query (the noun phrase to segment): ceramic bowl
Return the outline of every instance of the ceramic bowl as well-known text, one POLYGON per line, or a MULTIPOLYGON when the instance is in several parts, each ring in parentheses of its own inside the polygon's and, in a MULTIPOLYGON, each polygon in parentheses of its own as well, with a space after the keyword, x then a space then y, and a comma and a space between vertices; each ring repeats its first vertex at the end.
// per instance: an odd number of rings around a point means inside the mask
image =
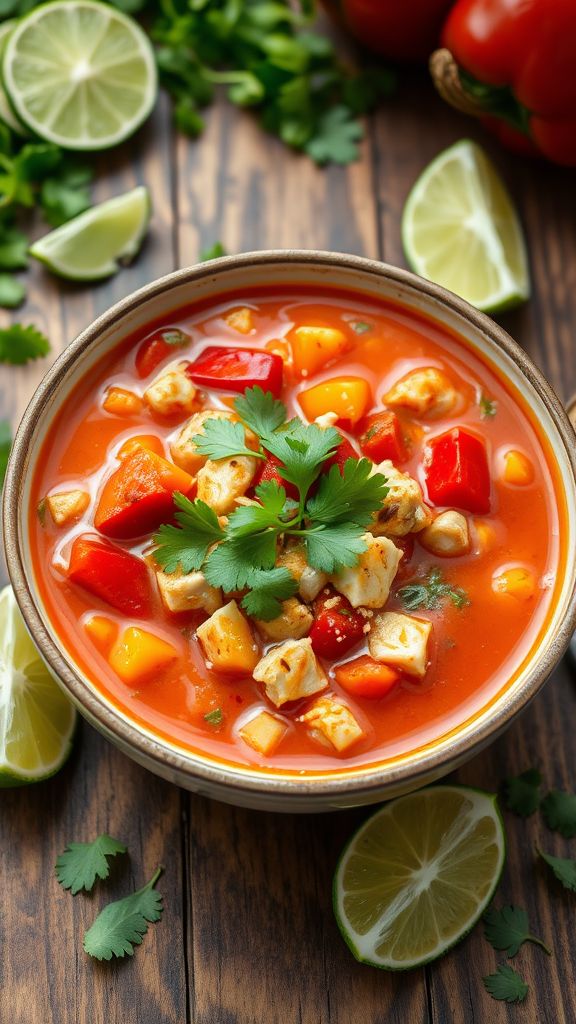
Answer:
POLYGON ((67 347, 50 369, 27 407, 13 446, 4 493, 5 548, 12 585, 30 632, 54 675, 86 719, 130 757, 165 778, 200 794, 241 805, 271 810, 308 812, 366 804, 406 792, 433 781, 464 762, 503 731, 539 690, 562 655, 576 623, 576 448, 573 430, 558 397, 521 348, 495 323, 454 295, 406 271, 358 257, 310 251, 272 251, 228 257, 172 273, 130 295, 101 316, 67 347), (553 609, 539 645, 512 680, 504 680, 500 691, 472 714, 424 746, 377 765, 303 777, 280 772, 266 776, 253 767, 232 767, 161 739, 120 712, 95 689, 60 643, 40 599, 31 563, 27 533, 27 510, 35 463, 43 441, 62 404, 80 378, 129 333, 176 309, 264 283, 268 286, 309 284, 321 290, 329 285, 405 305, 441 323, 467 340, 527 402, 547 438, 565 491, 567 535, 564 539, 566 569, 557 585, 553 609))

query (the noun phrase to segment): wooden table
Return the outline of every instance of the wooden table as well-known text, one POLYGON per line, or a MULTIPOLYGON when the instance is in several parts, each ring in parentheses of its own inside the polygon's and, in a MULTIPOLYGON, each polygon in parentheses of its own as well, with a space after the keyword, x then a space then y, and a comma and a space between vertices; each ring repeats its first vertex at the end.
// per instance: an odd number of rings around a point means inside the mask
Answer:
MULTIPOLYGON (((367 810, 306 818, 250 812, 199 799, 160 780, 127 759, 84 723, 69 764, 50 782, 2 794, 0 822, 3 907, 0 916, 0 1020, 16 1024, 288 1024, 498 1024, 507 1020, 551 1024, 576 1021, 574 902, 536 863, 535 842, 560 856, 575 856, 575 846, 548 831, 537 816, 527 822, 506 814, 509 854, 498 899, 526 907, 534 930, 555 948, 552 960, 535 946, 524 946, 513 963, 531 985, 522 1009, 494 1002, 480 980, 501 961, 478 929, 442 962, 406 975, 389 974, 356 964, 340 937, 331 910, 331 878, 339 851, 367 810), (106 965, 90 961, 81 950, 83 932, 105 901, 140 885, 162 863, 165 916, 150 931, 132 959, 106 965), (131 859, 113 869, 111 885, 73 898, 54 881, 54 862, 69 840, 88 840, 104 830, 128 843, 131 859)), ((155 210, 150 239, 136 264, 102 286, 86 289, 57 284, 40 269, 32 272, 33 286, 24 315, 48 331, 55 354, 101 311, 142 284, 177 267, 196 262, 200 249, 220 239, 229 251, 295 246, 361 253, 403 265, 400 232, 401 205, 415 176, 442 147, 476 132, 470 122, 444 107, 423 79, 405 84, 370 123, 360 162, 346 168, 319 169, 261 133, 253 120, 224 104, 210 112, 205 136, 195 144, 173 134, 167 107, 162 101, 151 124, 124 149, 100 158, 97 201, 145 181, 151 188, 155 210)), ((501 151, 479 132, 510 186, 524 220, 532 259, 534 298, 522 310, 502 318, 503 325, 524 345, 563 397, 576 390, 576 216, 573 172, 523 161, 501 151)), ((539 764, 548 787, 573 787, 576 704, 573 669, 565 662, 527 712, 503 738, 457 773, 457 780, 494 791, 505 777, 539 764)), ((17 420, 49 361, 21 369, 1 368, 3 412, 17 420)))

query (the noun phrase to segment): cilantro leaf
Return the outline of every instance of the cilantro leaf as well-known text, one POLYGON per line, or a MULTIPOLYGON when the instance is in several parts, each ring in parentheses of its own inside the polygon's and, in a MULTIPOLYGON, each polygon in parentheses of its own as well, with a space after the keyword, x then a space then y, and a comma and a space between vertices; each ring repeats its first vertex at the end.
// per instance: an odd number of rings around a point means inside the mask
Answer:
POLYGON ((10 425, 7 421, 3 420, 0 423, 0 489, 3 485, 12 441, 10 425))
POLYGON ((17 228, 13 226, 4 224, 0 224, 0 269, 12 271, 16 270, 25 269, 28 265, 28 252, 29 242, 27 236, 17 228))
POLYGON ((231 535, 236 537, 271 528, 276 529, 278 533, 284 525, 279 518, 283 511, 286 499, 285 489, 273 481, 265 481, 257 487, 255 492, 262 504, 240 506, 228 516, 228 530, 231 535))
POLYGON ((31 360, 43 357, 50 351, 50 345, 47 337, 32 325, 26 326, 16 323, 8 327, 0 329, 0 362, 15 365, 22 365, 31 360))
POLYGON ((90 206, 90 183, 93 175, 89 167, 65 166, 59 172, 58 176, 45 179, 41 187, 39 198, 45 220, 51 227, 57 227, 83 212, 90 206))
POLYGON ((348 458, 342 470, 337 466, 332 466, 329 471, 321 477, 316 495, 307 502, 307 513, 314 521, 326 523, 348 522, 366 526, 370 521, 374 512, 379 510, 388 492, 385 476, 379 473, 372 473, 373 463, 364 457, 360 459, 348 458))
POLYGON ((358 334, 363 334, 373 329, 373 325, 367 322, 359 320, 349 320, 349 326, 358 334))
POLYGON ((264 621, 269 621, 279 616, 282 611, 280 602, 294 595, 298 588, 298 582, 287 568, 282 567, 268 570, 253 570, 248 579, 249 591, 242 599, 242 605, 248 614, 264 621))
POLYGON ((98 960, 110 960, 113 956, 122 957, 134 954, 134 946, 140 944, 147 931, 148 923, 158 922, 162 913, 162 896, 154 887, 162 870, 160 867, 144 887, 128 896, 109 904, 102 910, 84 936, 84 951, 98 960))
POLYGON ((509 1003, 522 1002, 527 996, 529 989, 528 985, 524 982, 520 975, 509 966, 505 964, 499 965, 496 972, 483 978, 484 985, 489 994, 495 999, 509 1003))
POLYGON ((101 834, 93 842, 85 843, 70 842, 65 850, 58 858, 56 862, 56 878, 63 887, 71 890, 72 895, 77 894, 80 890, 91 891, 97 877, 104 880, 108 877, 110 869, 108 858, 120 853, 126 853, 127 849, 125 845, 106 834, 101 834))
POLYGON ((201 251, 199 257, 199 262, 206 262, 227 255, 226 251, 221 242, 217 241, 211 246, 201 251))
POLYGON ((353 116, 349 108, 342 105, 338 105, 327 111, 319 118, 314 135, 306 144, 304 148, 308 155, 317 163, 321 165, 331 162, 342 164, 347 164, 357 159, 359 154, 358 143, 363 137, 364 133, 363 127, 353 116))
POLYGON ((203 432, 193 436, 192 440, 200 454, 214 460, 244 455, 261 457, 258 453, 247 447, 245 440, 245 427, 240 423, 225 419, 207 419, 203 425, 203 432))
POLYGON ((531 942, 541 946, 549 956, 551 952, 541 940, 530 933, 528 926, 528 916, 525 910, 512 906, 506 906, 499 909, 492 907, 484 914, 484 934, 486 938, 495 949, 504 951, 509 958, 515 956, 524 942, 531 942))
POLYGON ((311 567, 323 572, 330 573, 336 572, 341 568, 357 565, 358 556, 368 548, 362 537, 363 529, 353 524, 343 523, 324 527, 320 529, 311 530, 306 537, 307 561, 311 567))
POLYGON ((540 772, 536 769, 530 769, 517 776, 506 779, 504 785, 504 793, 506 806, 519 816, 527 817, 533 814, 538 808, 540 801, 539 789, 542 779, 540 772))
POLYGON ((480 415, 482 419, 489 419, 495 417, 497 410, 497 403, 483 394, 481 394, 478 403, 480 410, 480 415))
POLYGON ((215 512, 205 503, 198 498, 193 502, 180 493, 175 493, 174 500, 177 509, 176 518, 181 526, 162 524, 153 539, 155 544, 154 559, 167 574, 177 572, 179 567, 184 574, 200 569, 209 547, 214 543, 224 538, 225 534, 219 524, 215 512))
POLYGON ((422 608, 429 610, 439 607, 443 600, 450 600, 455 607, 461 609, 470 603, 469 597, 463 588, 453 586, 443 578, 441 571, 436 566, 429 570, 428 574, 405 585, 397 591, 397 595, 408 611, 416 610, 422 608))
POLYGON ((299 489, 302 500, 304 499, 311 485, 322 470, 322 463, 333 454, 341 442, 341 435, 332 427, 323 429, 316 424, 305 425, 301 420, 291 420, 285 431, 278 431, 263 438, 263 444, 283 465, 277 470, 284 479, 294 484, 299 489))
POLYGON ((26 290, 23 284, 10 274, 0 273, 0 306, 7 308, 15 308, 22 304, 26 295, 26 290))
POLYGON ((259 437, 266 438, 285 423, 287 414, 286 407, 280 400, 276 399, 270 391, 265 392, 257 385, 246 390, 243 395, 236 398, 234 405, 235 410, 245 424, 259 437))
POLYGON ((254 569, 266 569, 271 570, 274 566, 276 554, 276 533, 268 531, 228 539, 218 545, 207 558, 204 568, 205 577, 211 585, 222 588, 225 592, 231 592, 245 588, 254 569))
POLYGON ((223 713, 221 708, 217 708, 207 713, 203 716, 205 721, 209 724, 218 727, 222 724, 223 720, 223 713))
POLYGON ((572 892, 576 892, 576 860, 568 858, 559 858, 538 849, 538 854, 548 865, 552 870, 556 878, 560 881, 564 888, 572 892))
POLYGON ((553 790, 547 794, 542 802, 541 809, 547 825, 551 829, 558 832, 566 838, 572 838, 576 836, 576 794, 553 790))

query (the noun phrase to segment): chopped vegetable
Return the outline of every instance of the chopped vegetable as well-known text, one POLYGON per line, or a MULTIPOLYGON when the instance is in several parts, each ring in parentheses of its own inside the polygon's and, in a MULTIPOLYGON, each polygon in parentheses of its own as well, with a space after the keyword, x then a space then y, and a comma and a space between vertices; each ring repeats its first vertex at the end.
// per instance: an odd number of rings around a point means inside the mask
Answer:
POLYGON ((215 612, 197 628, 197 636, 207 660, 214 670, 229 674, 250 674, 258 662, 259 654, 250 626, 240 611, 234 600, 215 612))
POLYGON ((443 600, 450 600, 453 605, 460 609, 470 603, 467 593, 461 588, 445 580, 440 570, 436 567, 432 567, 425 576, 418 578, 399 589, 397 595, 409 612, 421 609, 431 610, 439 607, 443 600))
POLYGON ((508 595, 522 601, 531 600, 535 595, 537 588, 537 582, 532 572, 528 569, 524 567, 519 566, 508 569, 496 574, 493 578, 492 583, 492 588, 495 593, 500 593, 508 595))
POLYGON ((337 659, 345 654, 364 637, 365 618, 353 609, 349 602, 344 596, 337 594, 332 590, 323 592, 316 600, 314 606, 315 617, 309 633, 314 653, 318 656, 330 659, 337 659))
POLYGON ((118 623, 102 615, 92 615, 84 623, 84 630, 101 653, 108 655, 113 644, 116 641, 118 633, 118 623))
POLYGON ((364 415, 372 400, 369 385, 364 379, 352 377, 341 377, 328 380, 321 383, 299 393, 298 400, 308 420, 312 421, 328 412, 333 412, 337 414, 339 423, 343 426, 350 425, 354 426, 364 415))
POLYGON ((242 738, 247 744, 259 753, 267 757, 273 754, 287 731, 287 723, 265 711, 262 711, 246 723, 239 731, 242 738))
POLYGON ((79 585, 124 614, 148 615, 151 609, 151 591, 149 574, 145 563, 139 558, 113 545, 107 541, 80 534, 73 542, 67 576, 70 581, 79 585))
POLYGON ((45 500, 45 506, 49 511, 53 521, 58 526, 63 526, 73 522, 80 518, 87 509, 90 502, 90 497, 88 493, 80 489, 75 489, 70 491, 60 492, 48 495, 45 500))
POLYGON ((114 671, 122 681, 131 686, 137 686, 168 666, 178 657, 178 653, 174 646, 155 634, 138 627, 128 627, 121 635, 109 654, 109 663, 114 671))
POLYGON ((482 439, 463 428, 457 427, 432 439, 427 443, 424 464, 424 471, 429 499, 436 505, 455 506, 477 514, 487 514, 490 510, 490 476, 485 443, 482 439))
POLYGON ((120 467, 109 476, 103 487, 96 510, 94 524, 99 531, 110 537, 121 538, 135 537, 146 534, 173 516, 173 492, 189 493, 194 483, 193 477, 148 449, 139 448, 122 460, 120 467))
POLYGON ((165 359, 173 358, 178 349, 182 348, 189 344, 192 340, 190 336, 178 328, 169 327, 156 332, 150 337, 144 340, 138 348, 135 359, 135 365, 139 378, 149 377, 165 359))
POLYGON ((526 486, 533 483, 535 475, 534 468, 529 458, 522 452, 515 450, 510 450, 505 454, 504 461, 504 479, 506 483, 518 486, 526 486))
POLYGON ((319 325, 302 325, 292 329, 287 336, 292 352, 294 371, 302 377, 306 377, 315 373, 320 369, 346 351, 349 344, 346 334, 337 328, 319 325))
POLYGON ((217 708, 207 713, 203 716, 205 721, 212 726, 217 728, 221 726, 223 722, 224 718, 223 713, 221 708, 217 708))
POLYGON ((93 842, 70 842, 63 853, 59 856, 56 862, 56 877, 64 889, 69 889, 73 896, 82 890, 89 892, 93 888, 96 878, 104 879, 108 878, 110 870, 108 858, 128 852, 126 846, 117 840, 106 834, 101 834, 93 842))
POLYGON ((102 405, 104 409, 112 415, 121 416, 129 416, 136 415, 141 412, 143 405, 142 399, 135 393, 119 387, 111 387, 107 389, 102 405))
POLYGON ((282 358, 274 353, 253 349, 208 346, 195 361, 188 365, 186 371, 191 380, 202 387, 212 388, 243 393, 247 389, 257 385, 277 396, 281 393, 283 366, 282 358))
POLYGON ((162 440, 156 435, 135 435, 124 442, 118 451, 117 458, 121 460, 131 455, 138 449, 143 448, 148 450, 162 457, 166 454, 162 440))
POLYGON ((407 452, 399 419, 394 412, 384 412, 370 415, 360 425, 361 432, 359 440, 362 451, 368 458, 377 463, 390 459, 395 464, 403 462, 407 457, 407 452))
POLYGON ((379 699, 387 695, 396 685, 400 678, 400 673, 389 666, 375 660, 369 656, 364 655, 336 667, 335 672, 336 683, 353 696, 371 699, 379 699))

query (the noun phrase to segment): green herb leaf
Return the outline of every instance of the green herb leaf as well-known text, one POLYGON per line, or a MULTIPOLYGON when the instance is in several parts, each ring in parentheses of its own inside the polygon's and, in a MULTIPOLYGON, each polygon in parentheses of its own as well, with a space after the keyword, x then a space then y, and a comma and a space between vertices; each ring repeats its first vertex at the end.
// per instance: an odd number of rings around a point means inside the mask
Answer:
POLYGON ((340 105, 327 111, 320 117, 316 126, 314 137, 309 140, 304 147, 309 156, 317 163, 321 165, 331 162, 339 164, 346 164, 356 160, 359 154, 358 143, 362 138, 364 133, 362 126, 353 116, 347 107, 340 105))
POLYGON ((527 996, 529 989, 528 985, 524 982, 520 975, 509 966, 505 965, 499 965, 496 972, 483 978, 484 985, 489 994, 495 999, 509 1003, 522 1002, 527 996))
POLYGON ((357 564, 358 558, 367 548, 366 542, 362 539, 363 529, 353 524, 342 523, 311 530, 306 537, 307 561, 311 567, 323 572, 330 573, 336 572, 345 567, 350 567, 357 564))
POLYGON ((262 438, 263 446, 279 459, 282 465, 278 472, 286 480, 292 483, 299 489, 302 501, 304 500, 311 485, 322 471, 322 463, 334 453, 341 442, 341 435, 333 428, 323 429, 316 424, 305 425, 301 420, 292 420, 287 426, 286 430, 277 431, 262 438))
POLYGON ((24 269, 28 266, 28 255, 29 241, 26 235, 18 229, 10 225, 0 224, 0 270, 5 270, 12 271, 24 269))
POLYGON ((22 304, 26 296, 26 290, 23 284, 11 274, 0 273, 0 306, 7 308, 15 308, 22 304))
POLYGON ((0 420, 0 490, 4 482, 8 460, 10 452, 12 441, 10 424, 4 420, 0 420))
POLYGON ((248 584, 251 589, 242 599, 242 606, 248 614, 264 621, 269 621, 279 616, 282 611, 280 602, 294 595, 298 589, 298 582, 285 567, 266 570, 253 570, 248 579, 248 584))
POLYGON ((478 404, 480 409, 480 415, 482 419, 487 419, 492 418, 496 415, 497 409, 497 403, 483 394, 479 398, 478 404))
POLYGON ((175 347, 183 347, 191 341, 191 336, 177 328, 172 328, 161 332, 162 339, 167 345, 175 347))
POLYGON ((235 410, 243 422, 260 438, 265 438, 269 436, 286 422, 287 411, 285 406, 280 400, 276 399, 270 391, 264 392, 258 385, 248 389, 234 401, 235 410))
POLYGON ((367 322, 358 320, 353 320, 349 322, 350 327, 358 334, 363 334, 370 331, 372 328, 374 326, 367 322))
POLYGON ((203 424, 203 432, 193 436, 192 440, 196 447, 199 454, 213 460, 243 456, 264 457, 247 447, 245 440, 245 427, 240 423, 225 419, 208 419, 203 424))
POLYGON ((436 567, 432 567, 429 571, 427 576, 415 580, 405 585, 397 591, 397 595, 407 610, 412 611, 422 608, 429 610, 439 607, 442 601, 450 600, 455 607, 461 609, 470 603, 469 597, 463 588, 453 586, 443 578, 441 571, 436 567))
POLYGON ((225 249, 221 242, 217 241, 211 246, 201 251, 199 258, 199 262, 206 262, 221 257, 226 256, 227 254, 225 249))
POLYGON ((237 537, 272 528, 278 532, 283 529, 284 525, 280 520, 286 500, 286 490, 273 481, 265 481, 257 487, 255 493, 262 503, 261 505, 239 506, 228 518, 228 531, 231 536, 237 537))
POLYGON ((177 509, 176 518, 181 527, 165 524, 160 527, 153 539, 155 544, 154 559, 166 573, 175 573, 179 569, 186 574, 200 569, 210 546, 224 538, 225 534, 219 524, 215 512, 205 503, 198 499, 192 502, 182 494, 176 492, 173 499, 177 509))
POLYGON ((50 177, 43 182, 40 192, 40 203, 46 222, 53 227, 58 227, 88 209, 91 203, 90 196, 90 185, 92 178, 92 173, 89 167, 65 166, 60 171, 57 177, 50 177))
POLYGON ((558 832, 566 838, 572 838, 576 836, 576 794, 553 790, 542 800, 541 809, 546 823, 550 829, 558 832))
POLYGON ((528 925, 528 916, 525 910, 512 906, 506 906, 499 909, 491 908, 484 914, 484 935, 494 949, 504 951, 509 958, 515 956, 524 942, 531 942, 542 947, 549 956, 552 952, 541 940, 530 933, 528 925))
POLYGON ((98 960, 109 960, 113 957, 133 956, 135 946, 140 944, 147 931, 148 923, 158 922, 162 913, 162 896, 154 887, 163 868, 159 868, 144 887, 130 895, 107 905, 96 918, 92 925, 86 932, 84 938, 84 951, 98 960))
POLYGON ((218 727, 222 724, 223 720, 223 713, 221 708, 217 708, 204 715, 204 720, 209 724, 213 726, 218 727))
POLYGON ((244 589, 248 584, 254 569, 264 569, 271 570, 274 566, 276 555, 276 533, 268 531, 228 539, 216 547, 207 558, 204 568, 205 577, 211 585, 221 588, 228 593, 244 589))
POLYGON ((69 843, 65 850, 58 858, 56 862, 56 876, 59 883, 66 889, 70 889, 73 896, 81 890, 91 891, 97 877, 104 880, 109 876, 110 866, 107 859, 119 853, 127 853, 126 845, 106 834, 101 834, 94 841, 86 843, 69 843))
POLYGON ((536 811, 540 802, 539 790, 542 780, 540 772, 536 769, 530 769, 517 776, 506 779, 504 785, 504 793, 506 806, 512 811, 522 817, 528 817, 536 811))
POLYGON ((50 351, 50 344, 45 335, 31 325, 27 326, 17 323, 6 328, 0 329, 0 362, 15 365, 23 365, 29 361, 43 357, 50 351))
POLYGON ((379 510, 388 492, 385 476, 380 473, 373 473, 373 463, 367 458, 348 458, 342 470, 337 466, 333 466, 321 478, 316 495, 307 502, 307 514, 316 522, 331 524, 345 522, 366 526, 371 520, 373 514, 379 510))
POLYGON ((552 870, 555 876, 568 891, 576 892, 576 860, 568 858, 559 858, 538 849, 538 854, 548 865, 552 870))

